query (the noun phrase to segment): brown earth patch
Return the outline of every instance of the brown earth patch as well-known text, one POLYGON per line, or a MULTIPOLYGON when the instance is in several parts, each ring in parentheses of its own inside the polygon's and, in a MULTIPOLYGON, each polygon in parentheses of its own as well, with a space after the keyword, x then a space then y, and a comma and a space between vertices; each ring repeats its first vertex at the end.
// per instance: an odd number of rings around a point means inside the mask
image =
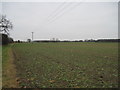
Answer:
POLYGON ((8 51, 9 52, 5 52, 9 54, 8 55, 9 58, 3 67, 3 71, 2 76, 3 76, 2 81, 2 87, 5 88, 18 88, 19 87, 17 81, 16 73, 16 69, 14 63, 13 64, 14 60, 14 56, 12 52, 12 50, 10 47, 8 51))

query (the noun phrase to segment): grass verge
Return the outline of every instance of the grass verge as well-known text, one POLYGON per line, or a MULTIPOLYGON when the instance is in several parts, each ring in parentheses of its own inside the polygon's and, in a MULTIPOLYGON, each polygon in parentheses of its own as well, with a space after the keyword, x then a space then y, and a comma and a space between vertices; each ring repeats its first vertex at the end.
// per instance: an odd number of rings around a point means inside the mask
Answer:
POLYGON ((8 46, 3 46, 2 49, 2 53, 3 51, 2 56, 2 87, 5 88, 17 88, 18 86, 17 82, 16 79, 17 81, 16 75, 16 71, 14 63, 14 60, 11 47, 13 46, 11 45, 6 45, 8 46))

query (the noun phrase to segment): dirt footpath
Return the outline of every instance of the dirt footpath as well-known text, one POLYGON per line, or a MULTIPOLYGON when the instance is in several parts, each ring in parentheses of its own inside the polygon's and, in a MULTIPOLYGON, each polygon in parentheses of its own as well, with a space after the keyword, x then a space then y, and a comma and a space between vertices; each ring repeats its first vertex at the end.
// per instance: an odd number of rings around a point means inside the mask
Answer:
POLYGON ((19 87, 17 81, 16 73, 16 69, 14 63, 14 58, 11 47, 7 50, 9 51, 5 53, 9 53, 8 54, 9 59, 8 59, 3 67, 2 75, 3 73, 2 77, 3 76, 2 80, 3 78, 2 83, 2 87, 5 88, 18 88, 19 87))

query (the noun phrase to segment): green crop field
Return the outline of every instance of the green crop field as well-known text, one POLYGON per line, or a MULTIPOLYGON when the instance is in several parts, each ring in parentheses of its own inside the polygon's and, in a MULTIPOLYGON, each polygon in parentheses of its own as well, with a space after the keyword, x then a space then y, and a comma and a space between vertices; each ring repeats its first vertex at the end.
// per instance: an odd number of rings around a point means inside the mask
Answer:
POLYGON ((14 63, 16 67, 17 73, 16 77, 18 77, 18 82, 20 87, 35 88, 48 88, 53 87, 58 88, 63 87, 63 88, 67 87, 78 88, 84 88, 89 87, 87 88, 92 88, 97 87, 95 88, 110 87, 118 87, 118 43, 105 43, 85 42, 61 42, 59 43, 20 43, 11 45, 12 50, 14 57, 14 63))

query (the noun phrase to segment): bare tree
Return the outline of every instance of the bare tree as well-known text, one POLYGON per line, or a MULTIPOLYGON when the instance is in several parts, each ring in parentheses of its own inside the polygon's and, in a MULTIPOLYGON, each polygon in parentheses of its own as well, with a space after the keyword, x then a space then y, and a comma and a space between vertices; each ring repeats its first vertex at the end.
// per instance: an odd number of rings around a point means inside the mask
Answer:
POLYGON ((9 32, 13 27, 12 23, 7 19, 5 15, 1 15, 0 18, 0 33, 3 33, 9 35, 9 32))

